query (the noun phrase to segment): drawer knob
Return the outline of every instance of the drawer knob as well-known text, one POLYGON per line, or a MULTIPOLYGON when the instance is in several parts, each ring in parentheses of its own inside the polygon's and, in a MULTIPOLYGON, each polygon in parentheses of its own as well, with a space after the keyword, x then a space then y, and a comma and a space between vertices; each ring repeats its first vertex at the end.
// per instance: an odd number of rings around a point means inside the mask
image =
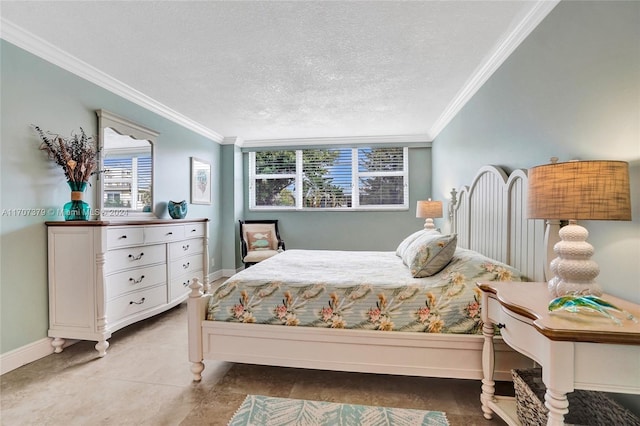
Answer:
POLYGON ((143 275, 139 278, 141 279, 136 280, 133 278, 131 278, 128 280, 134 284, 137 284, 141 282, 142 282, 142 280, 146 277, 143 275))
POLYGON ((127 237, 127 235, 123 235, 119 238, 122 239, 126 239, 127 237))
POLYGON ((144 254, 142 251, 140 254, 141 255, 135 256, 131 254, 130 253, 128 257, 133 260, 136 261, 136 260, 140 260, 144 254))
POLYGON ((165 235, 173 235, 173 232, 169 232, 165 235))
POLYGON ((145 298, 143 296, 139 302, 131 301, 130 300, 130 305, 134 304, 139 305, 143 304, 145 302, 145 298))
POLYGON ((496 323, 496 327, 499 329, 506 328, 506 325, 502 323, 498 323, 497 325, 496 323))
POLYGON ((186 269, 190 266, 190 262, 185 263, 187 264, 183 264, 183 268, 186 269))
POLYGON ((191 232, 196 232, 196 229, 192 229, 191 232))
POLYGON ((189 279, 185 282, 183 282, 183 286, 185 287, 189 286, 190 282, 190 279, 189 279))
POLYGON ((183 245, 182 247, 184 251, 187 251, 189 248, 190 247, 188 243, 187 245, 183 245))

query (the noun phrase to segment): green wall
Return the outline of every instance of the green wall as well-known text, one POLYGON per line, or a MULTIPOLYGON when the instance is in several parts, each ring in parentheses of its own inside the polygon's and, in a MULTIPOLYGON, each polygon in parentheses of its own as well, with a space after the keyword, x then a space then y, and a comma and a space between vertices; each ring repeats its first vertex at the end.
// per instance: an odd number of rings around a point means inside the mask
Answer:
MULTIPOLYGON (((0 353, 5 353, 46 337, 48 327, 47 250, 45 221, 62 219, 61 217, 12 215, 7 213, 10 209, 33 208, 60 208, 69 198, 69 191, 62 170, 46 158, 45 154, 38 150, 39 143, 29 124, 38 124, 41 128, 66 135, 81 127, 89 134, 97 135, 97 118, 94 111, 102 108, 160 132, 155 150, 155 185, 156 209, 167 219, 166 201, 190 199, 190 156, 211 160, 213 171, 213 202, 211 206, 189 205, 188 217, 206 217, 210 219, 210 252, 215 264, 220 265, 220 145, 213 141, 132 103, 2 40, 0 45, 1 63, 1 95, 0 208, 4 213, 0 218, 0 353)), ((96 206, 94 186, 88 190, 85 200, 96 206)))
POLYGON ((632 222, 591 221, 584 223, 590 233, 589 241, 596 249, 594 258, 601 268, 599 282, 607 292, 640 302, 640 165, 640 2, 586 2, 572 1, 559 4, 483 86, 436 139, 433 146, 434 197, 444 197, 449 188, 469 182, 482 164, 504 165, 507 169, 526 168, 547 163, 553 155, 562 161, 604 159, 624 160, 630 162, 632 222))
MULTIPOLYGON (((611 159, 628 161, 630 165, 632 222, 583 221, 590 234, 588 240, 595 248, 594 258, 601 270, 598 280, 606 292, 640 303, 640 140, 640 2, 588 1, 562 1, 542 22, 483 86, 435 140, 433 146, 434 194, 436 198, 444 197, 449 188, 469 182, 480 165, 493 164, 510 168, 527 168, 548 162, 550 157, 557 156, 563 161, 574 159, 611 159)), ((640 414, 640 398, 624 397, 636 412, 640 414)))
POLYGON ((244 196, 245 190, 243 172, 243 155, 238 145, 240 141, 233 137, 232 144, 222 145, 222 156, 223 186, 221 206, 222 210, 222 244, 221 248, 222 264, 223 273, 230 275, 242 264, 240 260, 239 236, 239 227, 238 220, 242 218, 244 214, 244 196))

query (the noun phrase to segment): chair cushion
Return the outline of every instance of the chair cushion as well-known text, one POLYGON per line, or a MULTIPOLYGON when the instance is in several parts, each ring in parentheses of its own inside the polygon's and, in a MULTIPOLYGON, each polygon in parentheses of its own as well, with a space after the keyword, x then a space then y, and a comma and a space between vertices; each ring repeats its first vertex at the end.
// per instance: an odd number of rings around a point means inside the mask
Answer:
POLYGON ((279 253, 277 250, 260 250, 256 251, 249 251, 243 260, 246 263, 256 263, 262 261, 279 253))

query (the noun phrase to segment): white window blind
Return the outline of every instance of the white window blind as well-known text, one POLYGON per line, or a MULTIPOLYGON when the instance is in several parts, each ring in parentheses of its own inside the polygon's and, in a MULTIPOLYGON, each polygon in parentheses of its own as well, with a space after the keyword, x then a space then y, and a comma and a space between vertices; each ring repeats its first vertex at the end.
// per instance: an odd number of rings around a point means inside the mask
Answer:
POLYGON ((104 167, 103 171, 104 187, 104 195, 103 204, 105 208, 124 208, 142 211, 145 206, 150 206, 151 194, 152 170, 152 162, 150 156, 137 156, 131 157, 130 155, 125 157, 111 156, 104 158, 104 167))
POLYGON ((406 158, 404 148, 385 148, 381 149, 358 149, 358 180, 357 185, 360 206, 366 206, 404 205, 407 195, 405 181, 406 158))
POLYGON ((408 163, 406 147, 379 148, 336 148, 249 152, 250 209, 323 209, 340 210, 359 209, 376 210, 408 208, 408 163))
POLYGON ((268 207, 296 207, 296 151, 268 151, 258 153, 260 154, 252 153, 252 157, 253 161, 251 167, 253 172, 252 183, 253 206, 268 207))

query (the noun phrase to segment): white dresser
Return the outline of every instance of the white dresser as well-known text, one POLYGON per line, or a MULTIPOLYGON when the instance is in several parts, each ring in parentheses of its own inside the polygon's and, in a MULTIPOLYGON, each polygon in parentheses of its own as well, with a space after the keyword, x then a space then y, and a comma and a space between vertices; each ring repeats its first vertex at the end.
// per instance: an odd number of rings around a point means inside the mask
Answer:
POLYGON ((65 339, 97 340, 96 348, 100 356, 104 356, 109 345, 107 341, 116 330, 169 309, 186 300, 191 280, 196 277, 208 286, 208 219, 195 220, 161 220, 128 222, 118 221, 46 222, 48 233, 49 335, 54 338, 52 342, 56 353, 61 352, 65 339))

